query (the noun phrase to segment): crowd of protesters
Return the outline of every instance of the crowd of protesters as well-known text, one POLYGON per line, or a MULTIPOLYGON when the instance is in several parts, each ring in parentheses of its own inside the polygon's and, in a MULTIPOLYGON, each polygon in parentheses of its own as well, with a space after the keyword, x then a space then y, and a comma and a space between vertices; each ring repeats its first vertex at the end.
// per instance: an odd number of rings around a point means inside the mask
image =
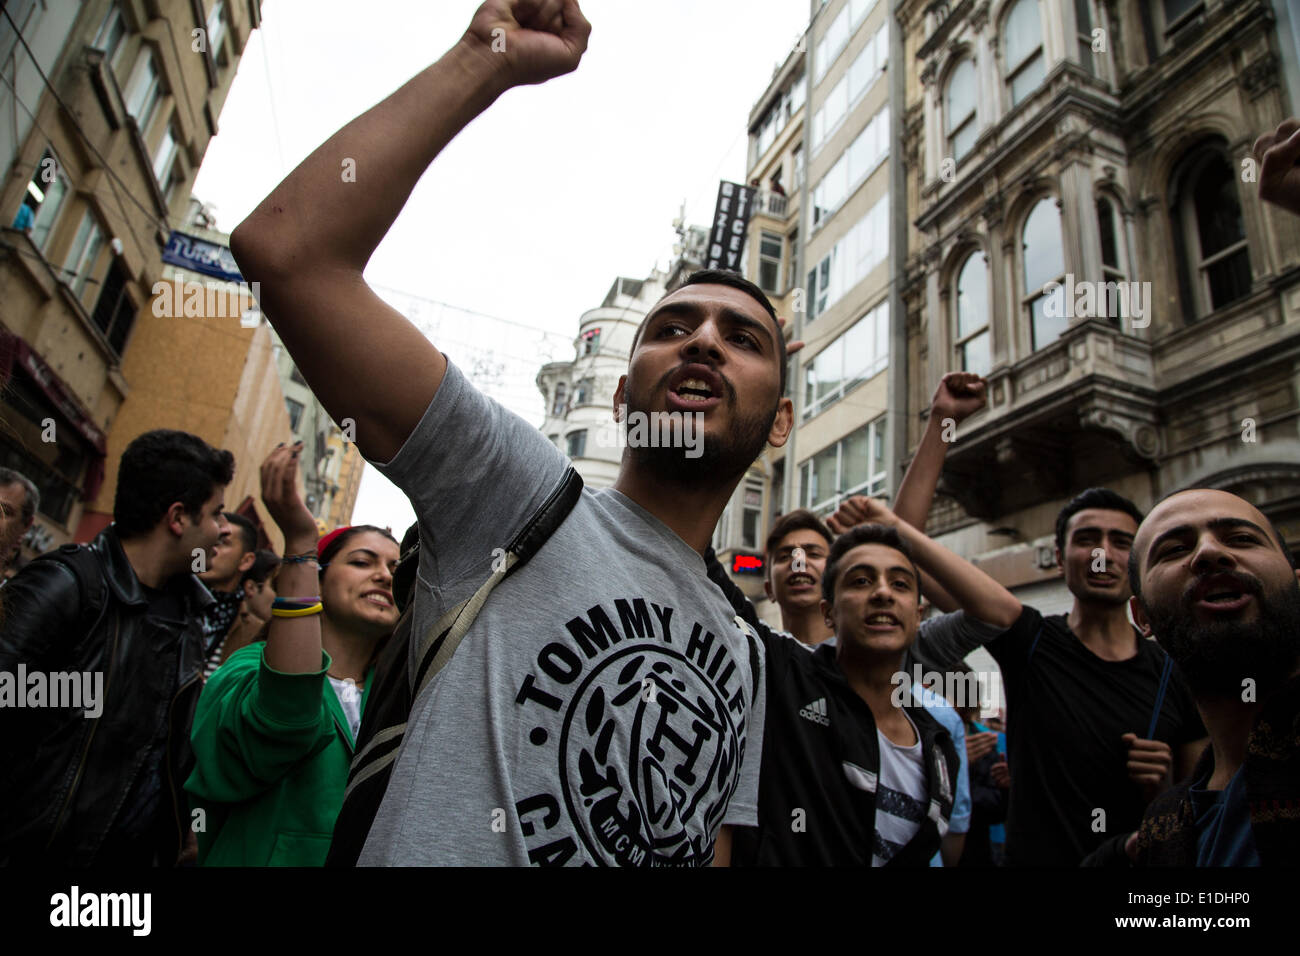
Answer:
MULTIPOLYGON (((158 429, 133 440, 121 458, 112 524, 88 545, 66 546, 32 561, 0 591, 0 671, 103 673, 103 701, 94 718, 73 707, 0 708, 0 862, 92 866, 323 865, 347 820, 363 865, 535 863, 926 866, 1295 865, 1300 856, 1300 574, 1280 532, 1250 503, 1225 491, 1190 489, 1165 497, 1147 514, 1112 489, 1082 489, 1058 514, 1055 551, 1074 604, 1068 614, 1044 615, 923 532, 947 448, 939 430, 982 409, 986 384, 972 373, 948 373, 934 394, 928 428, 892 503, 852 496, 824 521, 804 510, 780 516, 766 541, 767 595, 780 609, 781 629, 766 625, 708 547, 722 509, 764 444, 784 445, 792 425, 782 324, 760 289, 732 272, 700 271, 658 302, 643 321, 612 404, 635 412, 704 410, 709 430, 699 458, 669 447, 628 447, 613 488, 588 490, 546 438, 471 387, 454 363, 367 289, 360 272, 432 156, 504 87, 484 56, 494 20, 480 13, 459 47, 306 159, 231 237, 242 271, 264 283, 263 307, 330 414, 354 416, 362 453, 409 496, 418 520, 401 543, 372 525, 319 532, 295 485, 301 444, 277 446, 261 465, 262 504, 285 538, 282 556, 258 549, 254 526, 223 509, 236 462, 191 434, 158 429), (1006 721, 983 720, 975 701, 942 695, 971 675, 963 659, 982 646, 998 661, 1007 695, 1006 721), (336 155, 362 155, 391 172, 376 195, 338 187, 336 155), (362 758, 389 746, 384 788, 370 814, 348 814, 354 788, 371 776, 362 758), (412 688, 408 720, 379 732, 366 716, 391 703, 393 685, 412 688), (899 681, 918 670, 963 678, 929 687, 899 681), (369 347, 355 349, 357 316, 365 316, 369 347)), ((513 34, 515 83, 536 82, 575 68, 589 29, 574 4, 546 3, 534 28, 513 34)), ((1300 213, 1300 122, 1260 139, 1261 196, 1300 213)), ((21 475, 0 472, 1 551, 31 522, 37 492, 21 475)))

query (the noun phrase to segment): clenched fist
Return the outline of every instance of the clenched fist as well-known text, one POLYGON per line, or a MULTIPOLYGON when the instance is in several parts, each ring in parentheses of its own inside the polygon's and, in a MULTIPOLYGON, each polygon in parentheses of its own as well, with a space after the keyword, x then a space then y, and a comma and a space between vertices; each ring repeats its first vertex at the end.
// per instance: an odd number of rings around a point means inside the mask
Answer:
POLYGON ((576 0, 486 0, 475 14, 460 44, 488 63, 506 86, 538 84, 574 71, 586 49, 591 26, 581 12, 576 0))
POLYGON ((960 371, 945 373, 935 392, 931 409, 931 418, 940 422, 945 418, 952 418, 957 425, 967 418, 987 405, 986 384, 982 378, 974 373, 960 371))
POLYGON ((835 513, 826 519, 827 526, 836 534, 842 534, 861 524, 873 524, 896 525, 899 519, 882 501, 858 494, 844 500, 835 513))

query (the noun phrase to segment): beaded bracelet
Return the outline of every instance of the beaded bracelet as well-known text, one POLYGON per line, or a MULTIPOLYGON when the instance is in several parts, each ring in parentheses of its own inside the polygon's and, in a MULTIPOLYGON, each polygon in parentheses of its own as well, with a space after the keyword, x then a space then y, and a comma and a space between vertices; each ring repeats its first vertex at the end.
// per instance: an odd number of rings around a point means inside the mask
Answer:
POLYGON ((297 555, 287 555, 283 557, 281 563, 286 565, 311 562, 320 567, 318 556, 314 552, 297 555))

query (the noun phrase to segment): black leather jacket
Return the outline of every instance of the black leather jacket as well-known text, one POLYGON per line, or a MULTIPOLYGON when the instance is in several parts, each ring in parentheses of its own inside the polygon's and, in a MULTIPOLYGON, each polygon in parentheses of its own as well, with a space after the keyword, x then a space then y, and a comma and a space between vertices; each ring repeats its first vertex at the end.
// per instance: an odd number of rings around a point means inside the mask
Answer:
POLYGON ((88 545, 67 545, 30 563, 0 591, 0 670, 16 675, 19 671, 102 673, 102 713, 90 718, 83 708, 0 708, 0 864, 113 865, 122 861, 102 848, 145 765, 156 741, 165 733, 160 820, 150 839, 158 862, 170 866, 182 847, 190 824, 183 786, 193 762, 188 733, 201 687, 202 633, 197 614, 214 599, 193 574, 182 585, 183 620, 150 615, 146 594, 127 559, 113 525, 88 545))

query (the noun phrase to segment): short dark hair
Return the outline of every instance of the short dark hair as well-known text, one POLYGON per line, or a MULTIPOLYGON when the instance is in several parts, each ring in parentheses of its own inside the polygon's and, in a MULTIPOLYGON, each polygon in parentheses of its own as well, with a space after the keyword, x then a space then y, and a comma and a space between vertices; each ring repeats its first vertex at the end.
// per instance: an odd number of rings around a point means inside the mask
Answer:
POLYGON ((144 433, 132 440, 121 456, 114 502, 114 520, 119 537, 128 538, 147 534, 161 521, 173 503, 180 502, 195 521, 215 487, 229 485, 234 476, 235 462, 231 451, 215 449, 193 434, 172 429, 156 429, 144 433))
POLYGON ((257 545, 258 535, 255 527, 251 521, 243 515, 233 512, 223 512, 224 516, 232 526, 237 526, 244 540, 244 553, 257 551, 257 545))
POLYGON ((834 586, 840 560, 852 549, 865 544, 880 544, 898 551, 906 557, 915 577, 919 599, 921 591, 921 578, 910 548, 893 526, 876 524, 862 524, 837 537, 831 547, 821 584, 823 597, 829 603, 834 603, 834 586))
POLYGON ((1093 487, 1077 495, 1062 508, 1056 519, 1055 532, 1056 546, 1061 552, 1065 552, 1065 537, 1067 525, 1072 517, 1080 511, 1088 509, 1099 509, 1123 512, 1134 518, 1136 524, 1140 525, 1144 518, 1143 514, 1132 501, 1109 489, 1093 487))
POLYGON ((256 549, 255 554, 255 561, 249 568, 242 573, 240 580, 241 590, 244 583, 250 580, 258 584, 264 583, 281 566, 281 558, 272 551, 265 549, 256 549))
MULTIPOLYGON (((700 284, 713 284, 729 286, 744 292, 760 303, 772 319, 775 327, 778 356, 780 383, 779 397, 785 395, 787 374, 787 355, 785 338, 773 305, 760 287, 737 272, 717 269, 702 269, 690 274, 680 285, 661 296, 660 301, 684 287, 700 284)), ((654 312, 653 306, 636 331, 629 354, 634 353, 644 331, 645 326, 654 312)))
MULTIPOLYGON (((1136 548, 1131 548, 1129 554, 1127 569, 1128 579, 1132 594, 1141 600, 1139 560, 1139 555, 1136 548)), ((1266 517, 1268 525, 1285 559, 1292 570, 1297 570, 1296 560, 1285 539, 1275 523, 1266 517)), ((1161 499, 1157 504, 1161 503, 1171 497, 1184 491, 1203 490, 1223 490, 1194 488, 1173 492, 1161 499)))
POLYGON ((34 483, 22 473, 9 468, 0 467, 0 486, 12 484, 17 484, 23 487, 25 493, 21 513, 23 524, 30 524, 33 520, 40 501, 40 494, 34 483))
POLYGON ((769 562, 773 553, 782 539, 797 530, 811 530, 824 537, 829 547, 834 541, 834 536, 823 522, 809 509, 796 509, 777 518, 765 542, 764 553, 769 562))

